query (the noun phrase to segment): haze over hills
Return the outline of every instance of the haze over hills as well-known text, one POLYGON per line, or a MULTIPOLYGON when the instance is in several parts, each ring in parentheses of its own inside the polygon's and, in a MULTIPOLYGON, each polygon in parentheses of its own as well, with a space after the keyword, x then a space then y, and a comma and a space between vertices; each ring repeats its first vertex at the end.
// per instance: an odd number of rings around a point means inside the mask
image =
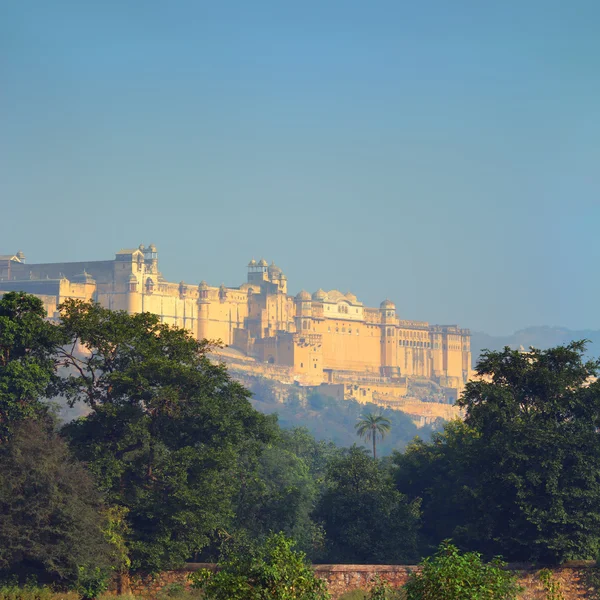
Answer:
POLYGON ((574 340, 589 340, 586 355, 590 358, 600 356, 600 330, 585 329, 581 330, 572 330, 564 327, 552 326, 533 326, 516 331, 512 335, 500 336, 494 336, 478 331, 472 331, 471 346, 473 363, 475 366, 482 349, 499 350, 507 346, 516 349, 520 347, 527 349, 531 346, 542 349, 564 344, 574 340))

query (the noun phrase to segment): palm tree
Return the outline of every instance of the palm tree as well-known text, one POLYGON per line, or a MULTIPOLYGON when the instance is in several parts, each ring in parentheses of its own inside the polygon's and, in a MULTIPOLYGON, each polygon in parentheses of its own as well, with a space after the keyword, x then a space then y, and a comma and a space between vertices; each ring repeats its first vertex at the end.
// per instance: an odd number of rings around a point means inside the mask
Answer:
POLYGON ((373 448, 373 457, 376 458, 376 441, 378 434, 383 441, 385 436, 391 429, 391 420, 379 414, 365 413, 359 417, 359 419, 355 426, 358 436, 367 440, 372 440, 373 448))

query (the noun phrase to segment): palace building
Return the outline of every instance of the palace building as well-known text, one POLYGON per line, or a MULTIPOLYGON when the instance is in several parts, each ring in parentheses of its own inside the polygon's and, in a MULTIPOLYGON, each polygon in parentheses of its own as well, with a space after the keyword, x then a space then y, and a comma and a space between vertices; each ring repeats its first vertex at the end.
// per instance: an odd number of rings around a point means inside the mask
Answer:
POLYGON ((156 246, 119 250, 113 260, 39 264, 28 264, 23 253, 0 256, 0 292, 23 291, 42 298, 50 319, 58 317, 58 305, 68 298, 96 301, 106 308, 136 313, 147 311, 159 315, 162 322, 188 329, 199 339, 217 340, 260 362, 289 368, 298 383, 308 385, 349 381, 374 381, 391 383, 409 378, 427 378, 446 388, 461 390, 471 374, 470 332, 455 325, 431 325, 427 322, 403 320, 398 316, 394 302, 385 299, 378 308, 366 307, 354 294, 320 289, 311 294, 305 291, 289 296, 287 278, 279 267, 262 259, 248 263, 247 280, 238 287, 213 286, 202 280, 199 284, 175 283, 166 280, 159 270, 156 246))

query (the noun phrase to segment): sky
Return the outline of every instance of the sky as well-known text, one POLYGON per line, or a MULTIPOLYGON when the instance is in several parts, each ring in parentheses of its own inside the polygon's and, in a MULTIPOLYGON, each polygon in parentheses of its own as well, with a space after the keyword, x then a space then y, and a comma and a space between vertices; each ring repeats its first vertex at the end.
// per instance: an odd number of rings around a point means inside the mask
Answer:
POLYGON ((287 274, 291 293, 320 288, 354 292, 369 307, 392 298, 400 318, 458 325, 501 335, 527 326, 544 325, 600 329, 599 225, 600 219, 600 3, 596 0, 368 0, 236 0, 52 0, 0 0, 0 255, 23 250, 29 263, 111 259, 119 249, 155 243, 161 272, 170 281, 236 286, 244 282, 250 258, 274 260, 287 274))

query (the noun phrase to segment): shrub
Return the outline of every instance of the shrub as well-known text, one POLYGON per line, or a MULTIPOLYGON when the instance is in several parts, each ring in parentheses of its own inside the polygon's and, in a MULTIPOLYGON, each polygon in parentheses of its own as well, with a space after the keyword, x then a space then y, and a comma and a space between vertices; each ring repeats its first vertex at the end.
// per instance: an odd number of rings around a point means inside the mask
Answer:
POLYGON ((466 600, 515 600, 520 589, 514 575, 502 568, 506 564, 496 558, 491 564, 482 563, 480 554, 472 552, 463 554, 448 541, 444 541, 434 556, 426 559, 421 563, 422 571, 412 574, 404 589, 406 593, 406 600, 466 600))
POLYGON ((262 546, 246 548, 236 548, 229 552, 225 560, 219 563, 219 570, 215 572, 204 570, 198 571, 190 576, 192 587, 203 591, 207 600, 262 600, 266 598, 273 600, 329 600, 325 583, 316 577, 311 567, 306 562, 304 553, 292 550, 295 542, 281 533, 270 535, 262 546))

